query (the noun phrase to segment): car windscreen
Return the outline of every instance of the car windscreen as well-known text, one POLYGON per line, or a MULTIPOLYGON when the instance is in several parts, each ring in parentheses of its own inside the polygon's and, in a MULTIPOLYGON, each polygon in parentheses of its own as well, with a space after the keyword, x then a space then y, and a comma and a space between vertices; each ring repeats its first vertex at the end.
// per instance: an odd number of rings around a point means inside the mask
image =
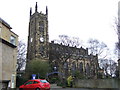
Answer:
POLYGON ((45 80, 40 80, 40 82, 45 83, 49 83, 45 80))

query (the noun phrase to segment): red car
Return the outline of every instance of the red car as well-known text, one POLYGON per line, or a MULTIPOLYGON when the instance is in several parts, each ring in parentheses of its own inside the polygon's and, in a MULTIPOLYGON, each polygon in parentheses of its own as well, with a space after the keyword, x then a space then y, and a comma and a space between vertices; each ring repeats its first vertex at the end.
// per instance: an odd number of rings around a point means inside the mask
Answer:
POLYGON ((50 90, 50 84, 47 80, 43 79, 32 79, 34 80, 30 80, 28 81, 24 84, 19 87, 19 90, 50 90))

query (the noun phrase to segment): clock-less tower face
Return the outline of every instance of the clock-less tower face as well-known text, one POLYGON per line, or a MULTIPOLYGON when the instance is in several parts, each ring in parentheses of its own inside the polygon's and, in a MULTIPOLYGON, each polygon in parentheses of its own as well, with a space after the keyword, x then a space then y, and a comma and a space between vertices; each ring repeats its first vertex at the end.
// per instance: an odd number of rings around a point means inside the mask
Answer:
POLYGON ((28 45, 27 58, 31 60, 35 58, 48 58, 49 54, 48 56, 48 50, 49 44, 48 40, 49 42, 48 29, 48 17, 47 13, 45 14, 44 14, 40 12, 40 13, 36 11, 33 15, 30 14, 29 30, 28 43, 28 45))

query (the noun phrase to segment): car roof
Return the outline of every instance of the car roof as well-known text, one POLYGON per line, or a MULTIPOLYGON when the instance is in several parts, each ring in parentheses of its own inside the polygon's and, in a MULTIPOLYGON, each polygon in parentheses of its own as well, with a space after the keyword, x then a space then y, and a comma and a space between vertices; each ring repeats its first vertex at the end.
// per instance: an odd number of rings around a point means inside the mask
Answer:
POLYGON ((47 79, 34 79, 30 80, 27 81, 36 81, 45 80, 47 79))

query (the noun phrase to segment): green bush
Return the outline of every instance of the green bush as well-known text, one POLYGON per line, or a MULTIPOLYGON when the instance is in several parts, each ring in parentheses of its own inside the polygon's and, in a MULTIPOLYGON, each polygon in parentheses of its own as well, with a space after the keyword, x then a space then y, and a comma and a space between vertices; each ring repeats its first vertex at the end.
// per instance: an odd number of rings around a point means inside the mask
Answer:
POLYGON ((46 78, 46 75, 51 69, 49 65, 49 62, 47 60, 35 59, 37 60, 32 60, 29 62, 27 64, 26 68, 25 73, 21 76, 18 75, 16 78, 16 86, 18 87, 26 82, 26 81, 31 79, 32 75, 32 74, 36 74, 36 76, 37 74, 36 79, 41 78, 46 78))
POLYGON ((97 78, 102 79, 103 77, 102 73, 98 72, 97 74, 97 78))
POLYGON ((16 87, 20 87, 19 86, 24 84, 28 79, 27 79, 23 76, 17 76, 16 79, 16 87))
POLYGON ((56 83, 57 82, 57 78, 51 78, 50 81, 50 83, 56 83))
MULTIPOLYGON (((28 63, 27 62, 26 70, 27 78, 28 78, 33 74, 39 75, 38 74, 41 76, 38 78, 46 78, 46 74, 50 71, 51 67, 50 69, 49 62, 46 60, 37 59, 33 60, 28 63)), ((38 77, 38 76, 37 75, 37 77, 38 77)))
POLYGON ((79 73, 81 72, 76 70, 75 72, 75 76, 74 74, 75 78, 82 79, 84 79, 85 78, 83 74, 81 73, 79 73))

